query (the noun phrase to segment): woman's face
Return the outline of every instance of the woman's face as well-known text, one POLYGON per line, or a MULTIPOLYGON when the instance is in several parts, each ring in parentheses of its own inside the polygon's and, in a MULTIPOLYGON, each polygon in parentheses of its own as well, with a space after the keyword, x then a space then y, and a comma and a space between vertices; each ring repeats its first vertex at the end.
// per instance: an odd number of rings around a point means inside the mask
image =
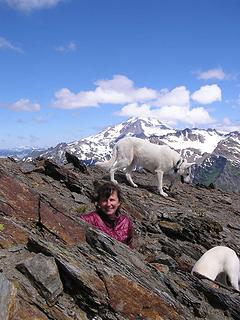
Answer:
POLYGON ((100 199, 98 203, 98 204, 101 209, 110 219, 114 219, 116 218, 116 214, 115 214, 120 205, 120 202, 118 197, 116 191, 113 191, 109 198, 105 199, 100 199))

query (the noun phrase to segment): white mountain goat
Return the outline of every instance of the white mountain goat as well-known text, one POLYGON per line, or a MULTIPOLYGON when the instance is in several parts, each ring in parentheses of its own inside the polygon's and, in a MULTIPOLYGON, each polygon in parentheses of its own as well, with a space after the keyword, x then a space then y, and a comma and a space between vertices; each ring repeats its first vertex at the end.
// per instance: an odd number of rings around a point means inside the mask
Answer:
POLYGON ((112 157, 109 161, 101 162, 97 162, 96 165, 109 169, 111 181, 117 183, 114 177, 116 171, 121 170, 125 170, 126 178, 133 187, 138 187, 132 180, 131 173, 136 167, 141 167, 146 169, 157 175, 158 183, 158 189, 161 195, 168 196, 163 190, 162 181, 164 173, 172 172, 173 174, 181 176, 181 181, 188 183, 190 182, 190 168, 192 164, 187 163, 187 161, 182 158, 178 152, 165 145, 157 145, 146 140, 134 137, 127 137, 118 141, 114 147, 112 157))
POLYGON ((239 290, 240 274, 240 264, 239 259, 235 251, 225 246, 216 246, 209 250, 204 253, 201 258, 197 261, 192 269, 192 274, 196 272, 214 281, 217 278, 218 281, 227 286, 226 276, 229 279, 231 286, 237 290, 239 290))

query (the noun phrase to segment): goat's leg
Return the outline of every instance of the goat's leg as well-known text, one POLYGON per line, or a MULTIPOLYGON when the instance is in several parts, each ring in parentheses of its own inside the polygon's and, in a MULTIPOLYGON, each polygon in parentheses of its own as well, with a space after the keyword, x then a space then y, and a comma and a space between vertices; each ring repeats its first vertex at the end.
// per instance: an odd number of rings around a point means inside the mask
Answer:
POLYGON ((169 196, 168 195, 168 194, 164 192, 162 187, 163 175, 163 171, 161 170, 156 170, 157 177, 158 183, 158 190, 160 194, 161 195, 165 197, 169 196))

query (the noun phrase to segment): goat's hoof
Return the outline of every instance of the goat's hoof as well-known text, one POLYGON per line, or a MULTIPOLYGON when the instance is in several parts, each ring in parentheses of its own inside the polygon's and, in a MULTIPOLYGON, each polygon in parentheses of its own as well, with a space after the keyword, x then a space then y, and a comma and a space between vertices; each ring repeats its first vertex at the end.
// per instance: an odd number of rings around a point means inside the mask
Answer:
POLYGON ((164 197, 168 197, 168 194, 164 192, 160 192, 160 196, 161 195, 164 197))

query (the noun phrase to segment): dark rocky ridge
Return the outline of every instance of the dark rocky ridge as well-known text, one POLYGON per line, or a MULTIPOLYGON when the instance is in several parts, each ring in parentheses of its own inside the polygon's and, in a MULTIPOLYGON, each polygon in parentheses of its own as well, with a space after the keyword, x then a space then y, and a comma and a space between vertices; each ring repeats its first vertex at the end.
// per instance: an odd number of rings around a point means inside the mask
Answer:
POLYGON ((206 279, 201 279, 190 274, 193 263, 208 249, 218 244, 230 246, 240 256, 240 201, 238 195, 204 187, 180 184, 169 194, 169 198, 163 198, 156 193, 155 177, 149 173, 134 173, 134 180, 140 187, 136 189, 129 187, 121 173, 117 177, 124 194, 123 210, 129 213, 135 224, 135 249, 131 250, 84 223, 80 221, 79 215, 92 209, 93 180, 109 179, 107 173, 95 167, 86 168, 77 165, 72 157, 72 162, 60 167, 49 160, 38 160, 31 164, 0 159, 0 286, 1 290, 0 303, 0 319, 17 320, 45 320, 96 319, 117 320, 132 319, 136 320, 155 319, 240 319, 239 310, 239 293, 206 279))
POLYGON ((202 184, 206 186, 213 185, 218 188, 224 191, 240 193, 240 167, 239 162, 235 162, 228 159, 220 155, 212 155, 208 155, 202 162, 201 166, 197 166, 192 170, 193 178, 194 183, 202 184))
POLYGON ((229 134, 228 138, 224 140, 219 142, 217 146, 214 150, 212 154, 209 154, 202 157, 202 164, 193 170, 194 181, 208 186, 211 184, 213 184, 222 190, 232 192, 240 192, 240 157, 239 148, 240 136, 239 132, 233 132, 229 134))

